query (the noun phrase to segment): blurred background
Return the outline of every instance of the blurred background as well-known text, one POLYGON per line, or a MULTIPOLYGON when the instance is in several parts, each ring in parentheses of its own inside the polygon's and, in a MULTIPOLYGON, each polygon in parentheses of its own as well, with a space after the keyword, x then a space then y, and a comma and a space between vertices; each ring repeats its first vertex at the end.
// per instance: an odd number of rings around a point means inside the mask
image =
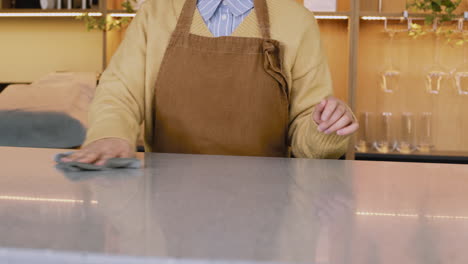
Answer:
MULTIPOLYGON (((468 162, 468 119, 465 115, 468 111, 468 0, 283 0, 297 2, 315 13, 322 35, 322 41, 330 62, 336 96, 350 103, 361 123, 361 128, 350 148, 348 158, 379 160, 468 162)), ((102 0, 0 0, 0 111, 0 132, 0 145, 16 145, 78 148, 86 130, 86 112, 100 74, 106 66, 125 34, 126 28, 142 1, 102 0), (77 125, 72 129, 63 129, 61 133, 52 135, 40 126, 49 119, 49 126, 60 128, 64 123, 77 125), (30 133, 17 133, 25 129, 48 135, 32 139, 30 133), (63 114, 54 125, 48 115, 58 112, 63 114), (25 125, 10 120, 36 120, 25 125), (27 116, 31 112, 40 113, 44 119, 37 119, 37 115, 27 116)))

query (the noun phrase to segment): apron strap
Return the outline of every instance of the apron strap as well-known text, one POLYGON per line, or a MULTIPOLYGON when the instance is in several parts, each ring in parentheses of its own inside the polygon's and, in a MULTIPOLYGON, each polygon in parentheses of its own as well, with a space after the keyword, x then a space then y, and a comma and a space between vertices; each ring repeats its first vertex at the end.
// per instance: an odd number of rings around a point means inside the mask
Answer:
POLYGON ((269 12, 267 2, 267 0, 254 0, 254 3, 258 21, 260 30, 263 38, 266 39, 271 39, 270 29, 269 12))
POLYGON ((189 34, 190 32, 191 27, 195 10, 197 6, 197 0, 186 0, 177 23, 177 25, 174 32, 181 34, 189 34))
MULTIPOLYGON (((180 34, 189 34, 191 27, 195 10, 197 6, 197 0, 186 0, 182 10, 176 26, 175 31, 180 34)), ((259 26, 263 39, 271 39, 270 28, 269 13, 267 4, 266 0, 254 0, 254 4, 259 24, 259 26)))

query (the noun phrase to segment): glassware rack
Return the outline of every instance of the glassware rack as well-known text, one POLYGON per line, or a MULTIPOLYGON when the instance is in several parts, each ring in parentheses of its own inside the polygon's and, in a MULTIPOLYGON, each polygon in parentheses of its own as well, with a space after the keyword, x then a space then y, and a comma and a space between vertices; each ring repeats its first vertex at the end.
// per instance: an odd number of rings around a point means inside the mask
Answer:
MULTIPOLYGON (((377 11, 360 11, 359 40, 359 59, 357 63, 358 68, 355 110, 361 122, 361 127, 354 143, 356 159, 375 160, 445 162, 468 163, 468 139, 464 133, 468 128, 468 119, 465 114, 468 110, 468 97, 466 91, 468 87, 468 43, 461 45, 447 44, 446 36, 434 32, 439 32, 436 24, 428 34, 415 39, 409 36, 410 24, 415 23, 423 25, 425 15, 405 12, 383 11, 378 0, 374 7, 377 11), (394 30, 389 30, 391 24, 394 30)), ((450 27, 454 34, 468 34, 468 2, 462 5, 456 18, 445 26, 450 27)))

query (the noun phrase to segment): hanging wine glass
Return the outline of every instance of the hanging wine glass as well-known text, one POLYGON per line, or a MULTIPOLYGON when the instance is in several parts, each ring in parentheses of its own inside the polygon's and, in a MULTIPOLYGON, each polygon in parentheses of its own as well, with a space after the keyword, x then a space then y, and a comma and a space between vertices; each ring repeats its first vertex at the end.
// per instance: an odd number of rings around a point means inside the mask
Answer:
MULTIPOLYGON (((460 95, 468 95, 468 60, 465 59, 465 64, 458 68, 454 75, 455 83, 457 90, 460 95)), ((468 56, 468 55, 465 51, 465 56, 468 56)))
MULTIPOLYGON (((463 63, 459 66, 453 71, 453 76, 455 87, 459 95, 468 95, 468 45, 464 43, 463 52, 463 63)), ((464 21, 465 20, 461 19, 459 21, 458 30, 463 36, 467 34, 468 34, 468 32, 464 30, 464 21)))
POLYGON ((447 78, 449 74, 447 69, 441 64, 440 59, 440 36, 437 32, 437 22, 435 22, 434 27, 434 43, 433 60, 432 64, 427 69, 425 73, 425 88, 427 93, 438 95, 441 89, 444 85, 447 78))
POLYGON ((394 41, 396 33, 396 30, 390 29, 387 26, 387 20, 385 20, 385 31, 389 37, 389 41, 386 49, 384 70, 380 73, 380 82, 381 80, 380 86, 383 92, 388 93, 392 93, 396 92, 399 88, 400 79, 401 73, 394 63, 394 56, 393 52, 394 46, 394 41))
POLYGON ((382 90, 386 93, 393 93, 398 91, 400 84, 401 74, 400 70, 395 63, 394 58, 398 57, 395 53, 394 48, 395 50, 395 37, 398 32, 407 32, 411 27, 412 22, 410 18, 404 28, 399 28, 395 27, 391 29, 388 24, 388 19, 385 19, 384 24, 384 31, 388 34, 389 40, 386 50, 384 70, 380 73, 380 86, 382 90))
MULTIPOLYGON (((463 59, 461 64, 455 68, 452 72, 452 78, 454 87, 457 93, 456 103, 460 110, 466 102, 466 99, 468 95, 468 43, 463 43, 462 56, 463 59)), ((468 146, 467 137, 463 134, 466 130, 466 114, 462 111, 458 111, 456 113, 458 122, 454 126, 458 132, 457 142, 459 143, 458 146, 462 150, 464 146, 468 146)), ((468 31, 464 29, 464 23, 465 19, 459 19, 457 34, 458 32, 464 40, 468 35, 468 31)), ((468 17, 468 12, 465 12, 467 19, 468 17)))

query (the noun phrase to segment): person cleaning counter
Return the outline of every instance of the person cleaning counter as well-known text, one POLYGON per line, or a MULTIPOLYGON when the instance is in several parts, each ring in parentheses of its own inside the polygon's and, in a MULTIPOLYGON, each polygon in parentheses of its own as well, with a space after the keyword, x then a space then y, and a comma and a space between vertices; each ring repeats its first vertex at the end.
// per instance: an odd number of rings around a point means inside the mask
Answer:
POLYGON ((101 77, 89 115, 90 125, 84 147, 64 160, 103 165, 108 159, 133 157, 141 123, 144 123, 145 149, 150 152, 284 157, 289 156, 312 158, 338 158, 346 151, 349 136, 357 130, 358 124, 352 112, 345 103, 332 96, 332 85, 327 61, 321 46, 318 27, 312 13, 292 0, 181 0, 161 1, 149 0, 144 3, 129 27, 124 40, 101 77))

